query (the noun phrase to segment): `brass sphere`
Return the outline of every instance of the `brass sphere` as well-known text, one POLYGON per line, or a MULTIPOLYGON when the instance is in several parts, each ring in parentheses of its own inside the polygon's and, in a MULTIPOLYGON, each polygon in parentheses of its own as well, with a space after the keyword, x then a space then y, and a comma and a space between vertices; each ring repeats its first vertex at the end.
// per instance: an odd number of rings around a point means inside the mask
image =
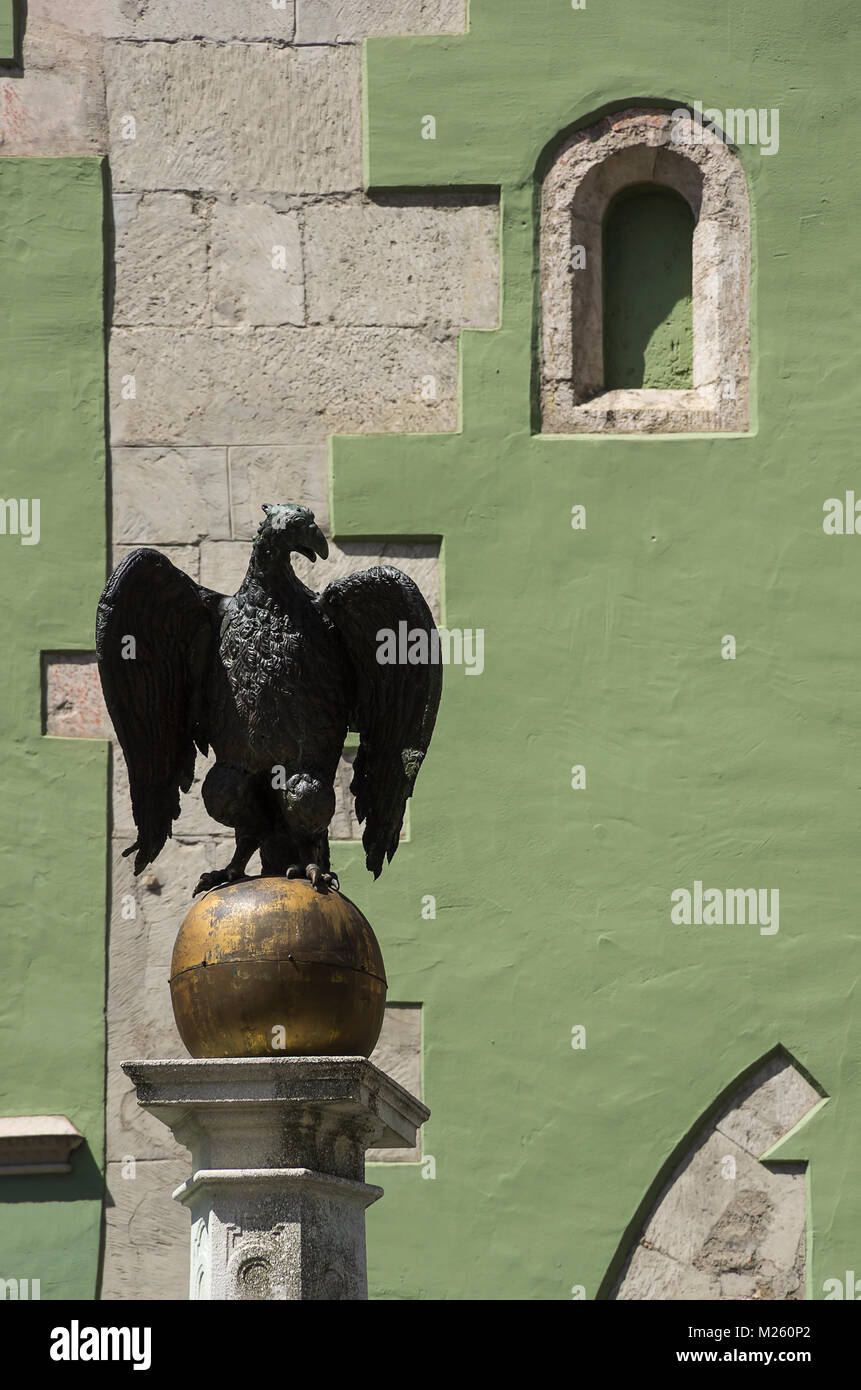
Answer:
POLYGON ((173 951, 170 982, 172 1002, 178 1031, 192 1058, 331 1055, 369 1056, 376 1044, 383 1022, 387 985, 380 947, 366 918, 350 900, 335 891, 317 892, 306 880, 270 877, 250 879, 212 890, 196 901, 183 921, 173 951))

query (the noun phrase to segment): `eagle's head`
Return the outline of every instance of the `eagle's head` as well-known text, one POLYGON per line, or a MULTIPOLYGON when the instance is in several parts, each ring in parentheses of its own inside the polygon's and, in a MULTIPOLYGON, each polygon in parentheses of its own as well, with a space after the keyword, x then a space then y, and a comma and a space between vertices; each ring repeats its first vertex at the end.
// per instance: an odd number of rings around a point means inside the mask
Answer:
POLYGON ((282 569, 289 568, 291 554, 296 551, 313 563, 318 555, 324 559, 328 557, 328 544, 310 509, 296 504, 264 504, 262 509, 265 515, 254 543, 255 560, 265 568, 282 569))

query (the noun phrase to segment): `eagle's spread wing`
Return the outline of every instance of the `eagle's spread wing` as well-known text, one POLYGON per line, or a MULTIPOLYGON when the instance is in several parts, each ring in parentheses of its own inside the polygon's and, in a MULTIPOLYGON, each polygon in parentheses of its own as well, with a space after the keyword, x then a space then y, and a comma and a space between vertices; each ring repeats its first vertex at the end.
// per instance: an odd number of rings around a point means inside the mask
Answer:
POLYGON ((152 549, 137 549, 125 558, 110 577, 98 605, 95 643, 104 698, 128 766, 133 815, 139 838, 124 854, 136 851, 135 874, 155 859, 172 831, 172 821, 180 815, 179 790, 187 791, 192 783, 195 761, 195 744, 206 754, 208 742, 203 701, 206 674, 222 596, 200 587, 162 555, 152 549))
MULTIPOLYGON (((361 735, 352 784, 358 821, 366 823, 363 838, 367 868, 378 878, 386 856, 391 860, 397 848, 407 802, 431 738, 440 699, 442 680, 438 641, 430 642, 436 630, 431 612, 415 583, 395 568, 375 567, 329 584, 318 601, 343 640, 356 680, 354 707, 350 723, 361 735), (381 664, 377 659, 381 631, 398 634, 402 622, 408 635, 420 631, 426 634, 424 660, 418 664, 381 664)), ((415 649, 418 655, 422 639, 417 639, 415 649)))

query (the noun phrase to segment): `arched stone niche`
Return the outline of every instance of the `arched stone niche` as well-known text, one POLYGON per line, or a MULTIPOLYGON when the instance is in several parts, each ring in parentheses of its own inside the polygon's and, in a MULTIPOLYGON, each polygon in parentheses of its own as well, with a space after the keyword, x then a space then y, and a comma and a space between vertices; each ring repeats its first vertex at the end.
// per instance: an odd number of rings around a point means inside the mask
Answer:
POLYGON ((824 1099, 822 1094, 780 1048, 735 1087, 712 1118, 696 1130, 685 1151, 679 1154, 628 1249, 626 1260, 606 1297, 616 1300, 804 1300, 806 1294, 807 1218, 806 1164, 768 1162, 767 1153, 824 1099))
POLYGON ((628 108, 570 136, 559 149, 542 183, 540 262, 542 323, 540 383, 541 429, 544 433, 637 433, 743 431, 749 428, 750 296, 750 209, 745 177, 738 158, 716 134, 677 112, 628 108), (693 390, 605 390, 604 377, 602 227, 610 202, 626 187, 650 184, 674 190, 686 199, 693 214, 693 390))

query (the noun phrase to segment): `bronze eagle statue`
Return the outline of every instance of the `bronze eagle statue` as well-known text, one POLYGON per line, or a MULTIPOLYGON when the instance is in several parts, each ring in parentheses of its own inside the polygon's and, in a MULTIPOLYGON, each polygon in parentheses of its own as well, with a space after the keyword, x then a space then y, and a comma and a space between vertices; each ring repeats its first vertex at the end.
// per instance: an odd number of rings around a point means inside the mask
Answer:
POLYGON ((335 809, 334 779, 348 729, 361 735, 351 780, 368 868, 376 879, 397 849, 406 806, 431 739, 441 693, 439 644, 432 615, 416 584, 396 568, 375 567, 333 582, 319 595, 304 585, 292 569, 291 555, 327 559, 328 543, 306 506, 266 504, 243 583, 232 598, 200 586, 158 551, 141 547, 125 557, 110 578, 97 605, 96 648, 104 698, 127 764, 137 840, 124 854, 135 853, 134 872, 138 875, 161 851, 181 810, 179 794, 191 788, 197 751, 216 758, 202 785, 203 802, 210 817, 235 830, 236 851, 226 868, 203 874, 194 894, 245 877, 249 859, 260 850, 262 874, 307 878, 315 888, 339 887, 330 865, 328 827, 335 809), (404 630, 423 633, 430 660, 390 665, 378 659, 380 635, 404 630))

